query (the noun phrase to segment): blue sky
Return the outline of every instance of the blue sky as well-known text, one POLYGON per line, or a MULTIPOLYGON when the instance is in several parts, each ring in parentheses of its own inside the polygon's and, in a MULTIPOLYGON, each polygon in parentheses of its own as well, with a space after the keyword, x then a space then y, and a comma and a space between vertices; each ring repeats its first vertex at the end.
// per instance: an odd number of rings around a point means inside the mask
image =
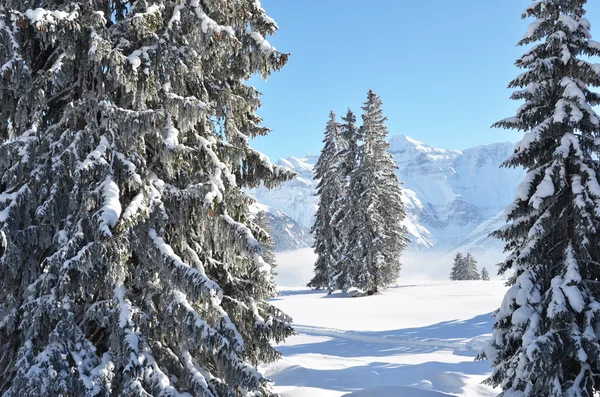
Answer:
MULTIPOLYGON (((481 144, 520 140, 519 132, 489 128, 494 122, 514 114, 519 104, 508 99, 510 92, 505 86, 520 72, 512 64, 526 49, 515 46, 525 33, 530 20, 521 20, 520 14, 532 2, 528 0, 370 0, 261 0, 262 6, 279 24, 280 30, 269 41, 281 51, 292 53, 288 65, 265 82, 255 79, 251 81, 263 94, 263 108, 258 111, 273 132, 268 136, 255 139, 252 145, 272 158, 316 154, 321 150, 324 127, 331 109, 342 117, 349 107, 359 116, 369 88, 374 90, 382 97, 390 135, 405 134, 434 146, 449 149, 463 149, 481 144)), ((600 41, 600 0, 591 0, 586 7, 594 39, 600 41)))

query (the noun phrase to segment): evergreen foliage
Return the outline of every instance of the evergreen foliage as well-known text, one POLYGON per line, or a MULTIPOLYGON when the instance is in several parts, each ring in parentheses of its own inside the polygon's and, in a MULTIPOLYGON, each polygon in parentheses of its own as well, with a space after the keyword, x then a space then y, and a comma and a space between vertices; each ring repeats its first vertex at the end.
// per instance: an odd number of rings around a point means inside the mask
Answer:
POLYGON ((345 216, 346 220, 352 226, 344 228, 350 232, 344 236, 347 241, 344 260, 348 267, 348 278, 341 279, 340 288, 345 291, 352 286, 372 294, 394 283, 398 279, 400 268, 400 254, 408 243, 407 232, 402 223, 405 217, 405 211, 402 199, 400 183, 394 173, 396 166, 391 155, 388 151, 389 144, 386 140, 388 132, 381 107, 381 100, 373 91, 369 91, 367 101, 363 108, 363 124, 360 129, 360 136, 364 141, 358 150, 358 163, 351 176, 348 195, 353 205, 345 216), (352 284, 348 285, 345 280, 351 280, 352 284))
POLYGON ((450 279, 455 281, 457 280, 461 280, 461 272, 463 271, 464 263, 464 258, 463 254, 459 252, 455 256, 453 262, 453 266, 451 270, 450 279))
POLYGON ((342 118, 341 131, 342 142, 341 153, 340 152, 345 185, 349 187, 350 177, 358 165, 360 132, 356 125, 356 117, 352 111, 349 108, 346 115, 342 118))
POLYGON ((600 43, 591 40, 589 21, 584 17, 586 0, 540 0, 530 5, 522 16, 536 18, 519 45, 536 44, 515 64, 525 71, 510 83, 510 87, 517 89, 511 98, 525 101, 515 116, 499 122, 495 126, 525 131, 524 137, 517 145, 514 154, 504 164, 509 167, 524 167, 528 173, 518 190, 516 199, 506 210, 507 226, 495 232, 495 236, 505 241, 508 257, 500 266, 501 273, 511 270, 510 287, 500 308, 496 313, 493 337, 481 356, 490 360, 494 370, 486 383, 501 387, 505 396, 592 397, 600 391, 600 347, 598 343, 600 312, 599 292, 600 266, 600 246, 598 239, 600 220, 600 189, 598 156, 600 151, 600 121, 592 106, 600 104, 600 96, 589 88, 600 86, 600 65, 589 63, 588 56, 600 56, 600 43))
POLYGON ((339 125, 341 138, 340 145, 340 156, 341 165, 340 169, 343 192, 338 200, 337 211, 334 215, 332 221, 338 232, 341 237, 339 241, 339 252, 336 263, 334 265, 332 273, 333 289, 347 290, 352 284, 349 271, 351 267, 351 263, 347 254, 351 249, 349 236, 353 234, 355 225, 349 215, 353 212, 354 202, 350 193, 350 183, 352 174, 355 172, 358 162, 359 136, 360 132, 356 125, 356 117, 352 111, 348 109, 346 116, 342 118, 343 123, 339 125))
POLYGON ((256 216, 255 223, 260 229, 257 233, 259 236, 259 243, 262 250, 261 255, 264 261, 270 266, 272 275, 275 276, 276 261, 275 256, 275 242, 273 236, 274 231, 268 218, 265 211, 259 211, 256 216))
POLYGON ((481 271, 481 280, 487 281, 491 280, 490 279, 489 273, 486 267, 483 267, 481 271))
POLYGON ((327 124, 324 141, 324 147, 314 169, 315 179, 319 180, 317 187, 317 194, 319 198, 319 206, 315 218, 315 222, 311 231, 314 236, 314 247, 317 257, 314 270, 315 274, 308 286, 312 288, 332 290, 334 282, 332 276, 340 254, 341 240, 339 229, 335 224, 334 219, 339 207, 339 200, 344 192, 344 184, 340 158, 341 150, 340 144, 341 140, 339 128, 335 114, 331 111, 329 120, 327 124))
POLYGON ((480 280, 481 277, 477 269, 477 263, 473 256, 469 253, 465 256, 461 253, 457 253, 454 259, 453 268, 452 266, 450 277, 451 280, 480 280))
POLYGON ((249 138, 269 132, 254 111, 260 104, 258 91, 244 82, 256 72, 265 77, 284 66, 287 56, 275 50, 264 38, 278 28, 255 0, 206 1, 46 0, 3 0, 0 6, 0 337, 0 393, 4 396, 274 396, 269 382, 254 367, 280 357, 270 343, 279 342, 292 333, 288 317, 266 301, 276 293, 269 266, 260 255, 260 239, 267 235, 250 219, 249 199, 242 190, 264 183, 269 188, 293 177, 290 172, 271 164, 265 156, 249 147, 249 138))
POLYGON ((465 279, 470 280, 480 280, 481 278, 477 268, 477 262, 474 258, 470 253, 467 253, 467 254, 464 259, 465 273, 467 278, 465 279))

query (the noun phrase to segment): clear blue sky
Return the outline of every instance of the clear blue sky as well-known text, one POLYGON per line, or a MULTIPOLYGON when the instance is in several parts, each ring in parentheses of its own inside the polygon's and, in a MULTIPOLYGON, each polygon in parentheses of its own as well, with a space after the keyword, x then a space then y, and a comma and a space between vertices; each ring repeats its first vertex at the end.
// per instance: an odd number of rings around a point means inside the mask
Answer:
MULTIPOLYGON (((280 31, 269 40, 280 51, 292 53, 288 65, 265 82, 255 79, 251 81, 263 94, 263 108, 258 111, 273 132, 268 136, 255 139, 252 145, 275 160, 280 157, 300 156, 321 151, 324 127, 331 109, 340 117, 351 107, 360 120, 361 106, 370 88, 382 97, 390 135, 405 134, 440 148, 461 149, 488 143, 520 140, 519 132, 489 128, 494 122, 513 115, 519 104, 508 99, 511 92, 505 87, 519 72, 513 63, 526 49, 515 45, 523 36, 531 20, 520 20, 521 13, 532 2, 528 0, 425 0, 413 1, 389 0, 261 0, 263 9, 279 23, 280 31)), ((600 0, 590 0, 586 7, 594 39, 600 41, 600 0)))

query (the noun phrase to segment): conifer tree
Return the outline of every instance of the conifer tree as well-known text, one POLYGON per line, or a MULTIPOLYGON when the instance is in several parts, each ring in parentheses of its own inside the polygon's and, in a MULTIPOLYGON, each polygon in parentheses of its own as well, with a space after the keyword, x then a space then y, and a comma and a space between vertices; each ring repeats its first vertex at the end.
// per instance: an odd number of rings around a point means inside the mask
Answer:
POLYGON ((499 269, 502 273, 512 271, 509 289, 500 308, 495 314, 494 335, 481 356, 491 360, 493 372, 487 380, 488 384, 501 387, 505 396, 569 396, 592 397, 600 390, 600 347, 598 343, 600 305, 598 301, 600 273, 600 246, 598 239, 600 220, 600 167, 597 159, 600 153, 600 121, 592 106, 600 104, 600 96, 589 88, 600 86, 600 66, 591 64, 586 57, 600 55, 600 44, 591 40, 589 21, 585 17, 585 0, 540 0, 530 5, 522 16, 536 18, 519 45, 536 44, 515 63, 525 71, 510 83, 510 87, 517 89, 511 98, 525 101, 515 116, 499 122, 495 126, 525 131, 525 137, 516 145, 515 153, 503 164, 508 167, 525 167, 527 175, 518 189, 516 199, 506 210, 507 226, 495 232, 495 236, 505 241, 508 256, 499 269))
POLYGON ((258 228, 250 218, 249 199, 241 189, 263 183, 270 188, 292 177, 290 172, 271 164, 265 156, 249 147, 249 138, 268 132, 254 112, 260 104, 258 92, 244 82, 256 72, 265 77, 285 64, 287 56, 275 50, 264 37, 275 32, 277 25, 254 0, 206 1, 46 0, 3 0, 0 6, 0 246, 0 393, 5 397, 30 396, 273 396, 269 382, 254 367, 280 357, 270 343, 279 342, 292 333, 288 317, 266 301, 276 293, 269 267, 260 255, 258 228))
POLYGON ((352 111, 348 109, 346 116, 342 118, 343 123, 340 124, 340 161, 341 163, 340 172, 342 187, 342 193, 338 200, 337 211, 333 217, 333 223, 341 237, 339 243, 339 253, 333 268, 332 277, 334 288, 346 291, 353 285, 349 272, 350 266, 348 253, 351 249, 349 236, 353 236, 355 224, 351 218, 346 216, 352 213, 354 205, 353 197, 350 193, 350 185, 351 177, 355 171, 358 163, 358 153, 360 134, 359 128, 356 125, 356 117, 352 111))
POLYGON ((480 275, 477 269, 477 263, 473 256, 469 253, 465 256, 462 255, 462 253, 457 253, 454 259, 454 263, 451 271, 450 278, 452 280, 480 280, 480 275))
POLYGON ((347 114, 342 119, 343 122, 340 127, 341 129, 341 136, 342 140, 340 153, 341 157, 344 180, 347 186, 349 185, 349 181, 352 174, 355 170, 358 163, 360 131, 356 124, 356 117, 352 111, 348 109, 347 114))
POLYGON ((401 224, 405 217, 405 212, 402 200, 400 183, 393 171, 397 168, 388 150, 389 144, 386 140, 388 133, 381 107, 381 100, 373 91, 369 91, 367 101, 363 108, 363 123, 360 134, 364 141, 359 150, 359 162, 350 180, 349 196, 353 203, 351 211, 347 216, 354 226, 351 234, 343 237, 348 239, 347 261, 349 268, 349 277, 355 287, 372 294, 376 293, 395 282, 399 276, 400 266, 400 255, 408 243, 407 229, 401 224))
POLYGON ((491 280, 490 279, 489 273, 486 267, 483 267, 481 271, 481 280, 487 281, 491 280))
POLYGON ((462 274, 464 267, 464 258, 463 254, 459 252, 455 256, 453 262, 453 266, 451 270, 450 279, 451 280, 455 281, 460 280, 462 280, 462 274))
POLYGON ((468 252, 464 259, 464 268, 465 280, 480 280, 481 278, 477 268, 477 262, 471 254, 468 252))
POLYGON ((335 288, 332 276, 340 253, 340 237, 339 230, 333 220, 338 210, 339 201, 343 193, 343 177, 341 172, 340 151, 340 133, 335 114, 331 111, 329 120, 327 124, 324 141, 324 147, 314 169, 315 180, 319 180, 317 187, 317 194, 319 198, 319 206, 315 218, 315 222, 311 231, 314 236, 314 247, 317 257, 314 270, 315 274, 307 286, 318 289, 327 289, 331 292, 335 288))

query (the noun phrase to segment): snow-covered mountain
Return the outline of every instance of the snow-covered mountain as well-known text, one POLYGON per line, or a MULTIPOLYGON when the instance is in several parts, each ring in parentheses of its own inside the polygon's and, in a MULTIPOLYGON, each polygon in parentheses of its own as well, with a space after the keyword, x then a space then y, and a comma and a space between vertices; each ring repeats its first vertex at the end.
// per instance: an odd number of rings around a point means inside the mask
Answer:
POLYGON ((251 212, 255 214, 259 212, 264 212, 272 227, 274 232, 275 252, 290 251, 312 247, 313 240, 310 229, 299 224, 293 219, 285 213, 269 206, 259 203, 254 203, 251 207, 251 212))
MULTIPOLYGON (((499 143, 475 147, 461 151, 438 149, 404 135, 397 135, 390 139, 390 151, 398 165, 398 177, 403 182, 404 200, 407 211, 406 225, 412 241, 411 250, 433 250, 445 252, 459 250, 483 251, 489 249, 499 250, 501 243, 486 236, 502 222, 501 212, 512 200, 517 187, 524 177, 524 170, 500 168, 500 164, 515 150, 512 143, 499 143)), ((272 190, 261 187, 250 192, 258 201, 286 214, 306 230, 310 228, 318 203, 315 193, 316 182, 313 178, 312 169, 319 156, 310 155, 300 158, 279 159, 278 163, 294 170, 299 175, 296 179, 272 190)), ((275 237, 284 231, 275 226, 275 237)))

